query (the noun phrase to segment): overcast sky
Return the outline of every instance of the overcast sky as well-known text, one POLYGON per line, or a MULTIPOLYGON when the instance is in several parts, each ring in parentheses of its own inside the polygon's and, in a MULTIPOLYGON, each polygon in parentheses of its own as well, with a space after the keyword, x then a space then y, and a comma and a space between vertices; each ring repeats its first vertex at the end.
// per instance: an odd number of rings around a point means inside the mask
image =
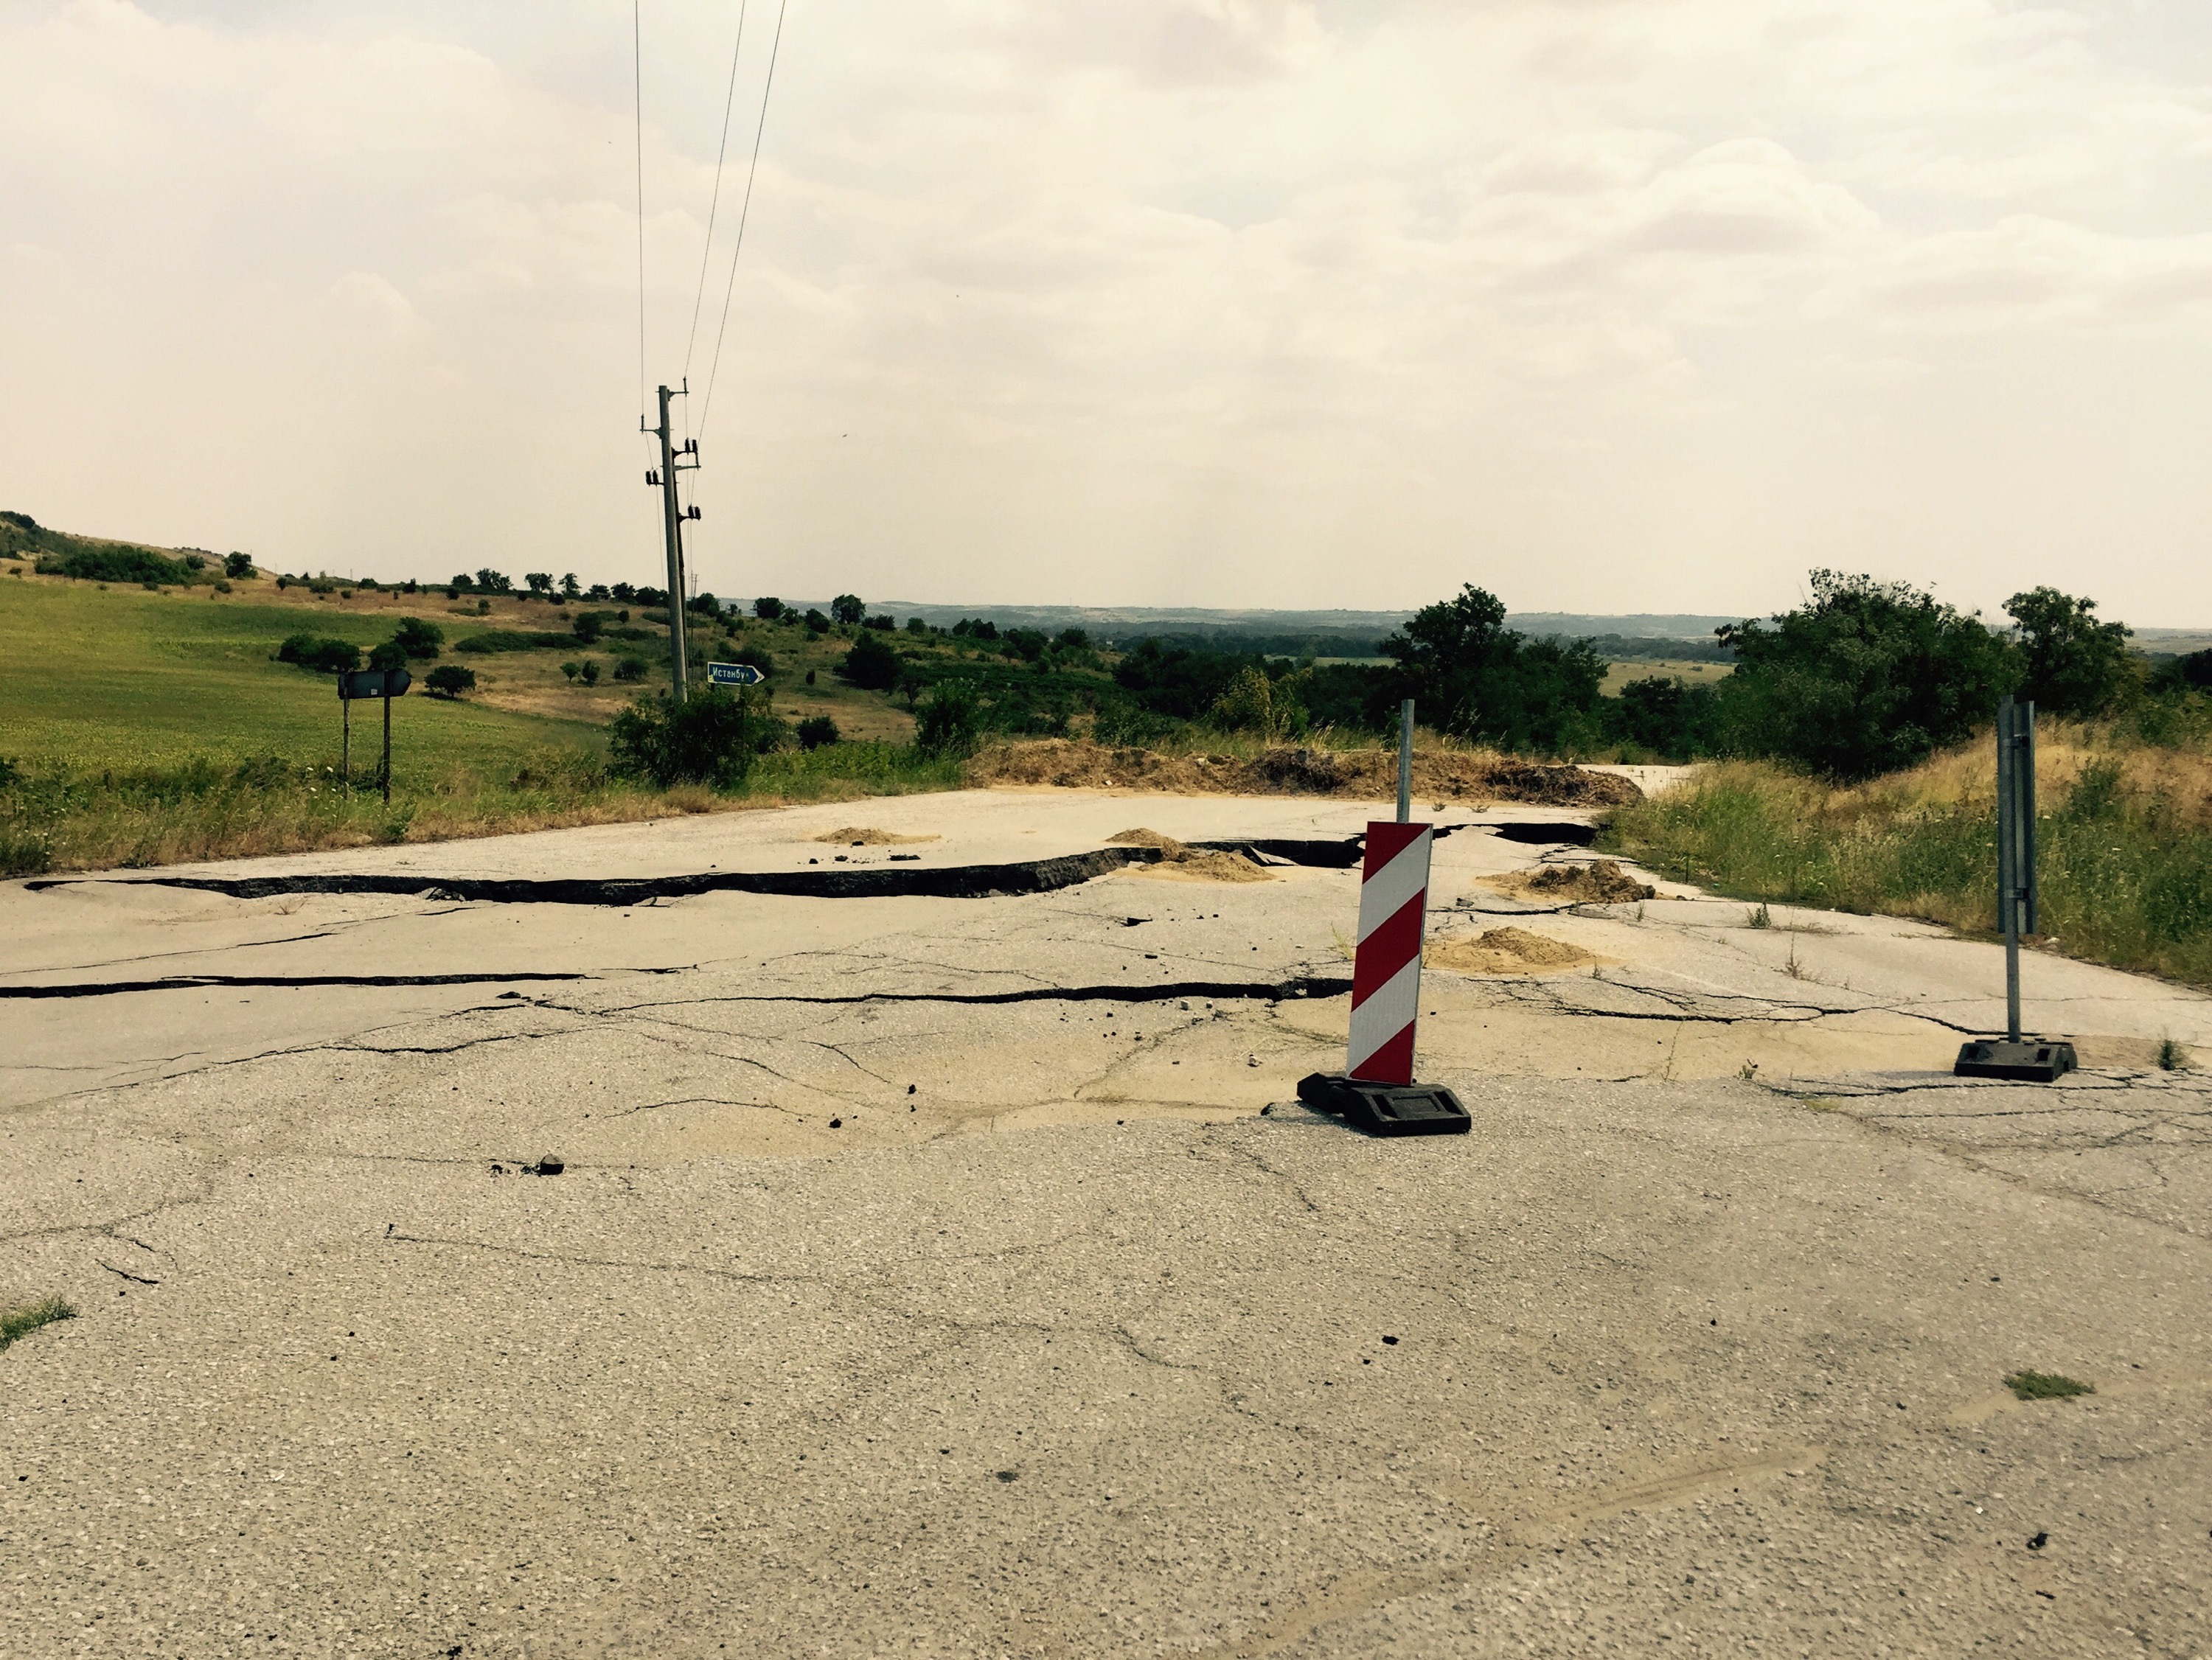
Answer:
MULTIPOLYGON (((1108 604, 1410 606, 1476 581, 1520 609, 1759 612, 1792 603, 1814 564, 1911 578, 1971 608, 2048 580, 2139 625, 2212 624, 2212 10, 2203 0, 790 0, 710 415, 704 396, 778 0, 750 0, 713 251, 701 285, 738 0, 643 0, 646 375, 690 381, 702 453, 694 566, 717 593, 1108 604)), ((479 565, 657 581, 658 504, 643 482, 630 6, 605 0, 0 3, 0 504, 90 532, 253 552, 276 567, 437 576, 479 565)))

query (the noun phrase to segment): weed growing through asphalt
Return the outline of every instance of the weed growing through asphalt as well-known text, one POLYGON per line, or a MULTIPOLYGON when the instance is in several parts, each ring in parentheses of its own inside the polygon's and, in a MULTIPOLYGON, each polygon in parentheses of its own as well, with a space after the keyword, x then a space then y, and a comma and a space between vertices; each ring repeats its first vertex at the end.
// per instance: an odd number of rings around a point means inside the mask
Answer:
POLYGON ((1772 921, 1770 908, 1766 903, 1763 902, 1755 907, 1747 910, 1746 916, 1746 924, 1749 929, 1764 930, 1771 928, 1772 921))
POLYGON ((1788 958, 1783 966, 1784 973, 1793 979, 1802 980, 1809 978, 1808 972, 1801 963, 1797 956, 1794 940, 1792 941, 1788 958))
POLYGON ((76 1306, 59 1295, 52 1295, 35 1302, 0 1312, 0 1350, 4 1350, 17 1339, 45 1325, 75 1317, 77 1312, 76 1306))
POLYGON ((1747 1058, 1739 1069, 1739 1077, 1745 1081, 1755 1081, 1759 1070, 1759 1063, 1754 1060, 1747 1058))
POLYGON ((2188 1056, 2183 1046, 2170 1037, 2161 1039, 2156 1057, 2160 1069, 2169 1071, 2185 1069, 2188 1064, 2188 1056))
POLYGON ((2059 1374, 2044 1372, 2028 1369, 2007 1375, 2002 1381, 2020 1400, 2060 1399, 2094 1394, 2094 1386, 2059 1374))

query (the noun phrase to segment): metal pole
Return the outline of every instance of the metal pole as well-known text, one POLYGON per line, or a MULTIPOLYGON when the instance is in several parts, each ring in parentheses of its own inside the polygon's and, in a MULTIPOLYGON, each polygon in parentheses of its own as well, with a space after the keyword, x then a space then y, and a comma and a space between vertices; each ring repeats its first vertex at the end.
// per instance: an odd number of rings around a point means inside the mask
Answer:
POLYGON ((382 800, 388 806, 390 797, 390 779, 392 718, 391 712, 392 697, 388 682, 382 699, 383 712, 383 753, 380 777, 382 800))
POLYGON ((1410 822, 1414 721, 1414 701, 1411 698, 1401 701, 1396 821, 1401 824, 1410 822))
POLYGON ((342 789, 343 796, 349 799, 350 791, 350 699, 346 697, 343 682, 341 683, 342 718, 342 789))
POLYGON ((672 687, 673 697, 680 702, 688 697, 688 663, 684 619, 684 583, 681 548, 680 508, 677 489, 670 409, 672 391, 664 385, 658 388, 659 426, 653 431, 659 440, 672 660, 672 687))
POLYGON ((2021 1036, 2019 952, 2021 881, 2019 866, 2017 705, 2008 696, 1999 705, 1997 731, 1998 862, 2000 918, 2005 948, 2008 1040, 2017 1044, 2021 1036))

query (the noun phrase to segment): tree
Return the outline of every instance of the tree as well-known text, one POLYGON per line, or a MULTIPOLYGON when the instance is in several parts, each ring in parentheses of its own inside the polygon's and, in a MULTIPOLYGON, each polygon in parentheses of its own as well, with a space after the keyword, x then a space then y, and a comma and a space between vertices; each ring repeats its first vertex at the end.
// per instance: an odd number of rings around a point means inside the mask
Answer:
POLYGON ((556 580, 550 573, 526 573, 525 579, 528 590, 532 594, 550 595, 553 591, 556 580))
POLYGON ((599 639, 604 630, 604 618, 597 612, 584 611, 577 614, 572 621, 572 630, 580 642, 586 645, 595 644, 599 639))
POLYGON ((2136 688, 2137 679, 2127 642, 2133 632, 2123 622, 2098 622, 2094 599, 2070 597, 2047 585, 2009 597, 2003 608, 2014 620, 2023 662, 2021 694, 2034 700, 2045 712, 2083 718, 2108 712, 2136 688))
POLYGON ((579 676, 586 686, 595 685, 600 678, 601 671, 599 664, 596 659, 586 658, 580 663, 579 676))
POLYGON ((366 666, 373 669, 389 671, 404 669, 407 661, 407 653, 395 637, 370 648, 366 666))
POLYGON ((402 620, 396 627, 392 638, 393 642, 399 645, 408 658, 427 660, 439 657, 444 636, 441 627, 422 619, 410 617, 402 620))
POLYGON ((840 677, 865 690, 888 691, 896 685, 902 667, 897 654, 878 633, 863 632, 836 669, 840 677))
POLYGON ((486 593, 504 595, 512 592, 513 585, 510 579, 497 571, 486 567, 478 570, 476 574, 476 585, 480 591, 486 593))
POLYGON ((928 625, 921 616, 911 616, 906 625, 907 633, 915 635, 927 635, 929 631, 928 625))
POLYGON ((762 597, 753 601, 753 612, 756 617, 763 621, 775 621, 783 615, 786 608, 780 599, 771 597, 762 597))
POLYGON ((560 591, 563 597, 573 599, 581 597, 582 591, 576 575, 573 573, 563 574, 560 580, 560 591))
POLYGON ((806 627, 811 633, 818 635, 826 633, 832 626, 830 619, 819 609, 810 608, 805 614, 804 621, 806 627))
POLYGON ((1723 745, 1737 753, 1795 762, 1838 779, 1859 779, 1917 765, 1938 748, 1960 742, 1990 718, 1997 699, 2019 683, 2018 654, 1979 620, 1906 585, 1818 569, 1811 573, 1811 603, 1771 619, 1771 628, 1750 621, 1716 631, 1722 643, 1735 651, 1739 666, 1720 687, 1717 715, 1723 745))
POLYGON ((865 605, 860 597, 851 594, 842 594, 832 600, 830 606, 830 615, 836 623, 848 627, 857 627, 862 623, 866 615, 865 605))
POLYGON ((617 661, 612 672, 612 678, 617 682, 641 682, 647 671, 647 666, 642 659, 634 655, 624 655, 617 661))
POLYGON ((460 664, 447 663, 431 669, 426 678, 426 688, 431 696, 448 700, 456 699, 461 693, 474 689, 477 682, 474 670, 460 664))
MULTIPOLYGON (((1606 663, 1588 641, 1533 640, 1504 627, 1504 606, 1495 596, 1468 584, 1457 597, 1424 608, 1381 645, 1381 652, 1399 663, 1395 683, 1377 682, 1376 703, 1384 705, 1389 695, 1414 697, 1422 720, 1455 736, 1510 748, 1556 750, 1593 735, 1606 663)), ((1385 706, 1371 710, 1368 724, 1381 725, 1388 719, 1385 706)))
POLYGON ((250 557, 241 552, 234 551, 226 556, 224 561, 224 575, 233 580, 248 579, 254 575, 255 568, 250 557))

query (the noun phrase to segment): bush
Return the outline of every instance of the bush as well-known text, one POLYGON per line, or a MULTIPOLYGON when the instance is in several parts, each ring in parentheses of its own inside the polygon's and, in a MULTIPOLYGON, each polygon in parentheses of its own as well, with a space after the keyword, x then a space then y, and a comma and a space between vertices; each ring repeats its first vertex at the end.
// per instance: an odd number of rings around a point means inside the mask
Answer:
POLYGON ((897 654, 878 633, 864 630, 836 669, 838 676, 854 686, 866 690, 888 691, 897 684, 901 666, 897 654))
POLYGON ((647 666, 641 659, 633 655, 625 655, 616 662, 612 675, 613 679, 617 682, 627 682, 641 681, 647 671, 647 666))
POLYGON ((799 722, 796 730, 796 736, 803 749, 811 750, 839 742, 842 736, 834 718, 827 716, 814 716, 799 722))
POLYGON ((930 630, 927 623, 921 616, 911 616, 908 621, 905 630, 910 634, 926 636, 930 630))
POLYGON ((1275 682, 1258 666, 1243 668, 1209 713, 1213 723, 1226 730, 1253 732, 1273 741, 1304 736, 1307 725, 1306 712, 1298 699, 1293 676, 1275 682))
POLYGON ((476 688, 477 679, 474 670, 464 665, 447 663, 430 669, 424 685, 431 696, 451 700, 476 688))
POLYGON ((182 585, 190 582, 197 573, 182 561, 171 560, 146 548, 119 546, 76 547, 63 552, 40 554, 35 563, 36 573, 100 582, 182 585))
POLYGON ((580 662, 572 660, 563 662, 560 666, 561 671, 569 682, 574 682, 580 677, 582 665, 580 662))
POLYGON ((337 673, 352 671, 361 666, 361 648, 348 641, 301 633, 287 637, 281 644, 276 655, 276 661, 289 663, 314 672, 337 673))
POLYGON ((964 682, 956 682, 939 685, 916 711, 916 747, 933 758, 960 758, 974 753, 981 730, 981 713, 975 695, 964 682))
POLYGON ((389 671, 404 669, 409 659, 405 651, 396 638, 380 643, 369 651, 367 665, 371 669, 389 671))
POLYGON ((408 658, 422 660, 435 659, 439 655, 445 634, 441 627, 422 619, 410 617, 401 620, 392 638, 408 658))
POLYGON ((617 715, 609 731, 613 768, 619 773, 647 779, 664 787, 688 782, 731 789, 742 783, 757 755, 776 746, 782 737, 782 726, 769 712, 768 695, 748 687, 734 694, 722 688, 709 686, 679 705, 665 694, 642 700, 617 715))
POLYGON ((604 631, 605 619, 602 613, 586 611, 578 613, 573 621, 572 627, 576 639, 580 643, 588 645, 597 643, 604 631))
POLYGON ((601 675, 600 665, 595 659, 584 659, 580 667, 579 677, 586 686, 597 685, 601 675))
POLYGON ((785 608, 781 599, 769 597, 757 598, 753 603, 753 613, 759 620, 772 621, 776 621, 784 615, 785 608))
POLYGON ((831 620, 817 609, 810 609, 805 613, 804 622, 810 633, 819 635, 826 633, 832 626, 831 620))
POLYGON ((250 558, 241 552, 233 552, 226 556, 224 561, 224 576, 234 580, 252 578, 255 573, 255 568, 250 558))

